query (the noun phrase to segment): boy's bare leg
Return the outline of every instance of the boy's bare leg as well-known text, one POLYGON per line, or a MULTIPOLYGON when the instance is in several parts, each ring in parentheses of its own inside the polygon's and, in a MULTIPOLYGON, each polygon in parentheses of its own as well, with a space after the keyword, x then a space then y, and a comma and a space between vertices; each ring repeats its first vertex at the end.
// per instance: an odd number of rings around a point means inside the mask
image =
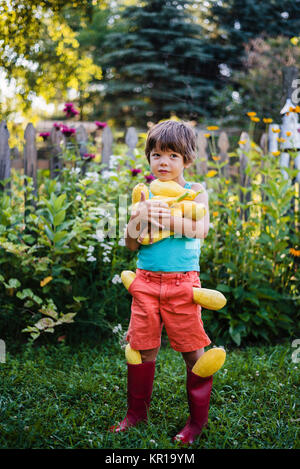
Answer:
POLYGON ((145 362, 154 361, 156 358, 159 351, 160 347, 157 348, 145 350, 140 350, 140 352, 143 364, 145 362))
POLYGON ((197 350, 189 352, 182 352, 183 359, 184 359, 188 368, 192 369, 194 365, 200 357, 204 352, 204 348, 202 348, 197 350))

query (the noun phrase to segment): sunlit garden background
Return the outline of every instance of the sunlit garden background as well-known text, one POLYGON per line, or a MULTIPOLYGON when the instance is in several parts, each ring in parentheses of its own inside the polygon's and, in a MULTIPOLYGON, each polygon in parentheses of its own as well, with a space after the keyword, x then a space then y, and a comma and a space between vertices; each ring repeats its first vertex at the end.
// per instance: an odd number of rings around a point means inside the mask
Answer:
POLYGON ((119 437, 106 432, 109 426, 122 417, 126 402, 126 367, 123 338, 129 324, 131 297, 120 280, 121 271, 136 269, 136 254, 125 247, 124 231, 130 215, 131 191, 139 181, 149 185, 154 178, 144 153, 147 132, 152 125, 167 118, 189 122, 197 136, 198 159, 184 174, 186 181, 202 182, 209 194, 211 229, 201 248, 200 273, 202 287, 220 290, 228 300, 220 311, 201 310, 205 328, 213 344, 225 347, 228 361, 215 376, 209 426, 192 448, 299 448, 299 391, 300 231, 299 198, 300 168, 300 75, 300 4, 286 0, 270 2, 227 0, 219 1, 147 0, 139 2, 128 0, 42 1, 0 0, 0 371, 2 386, 0 401, 0 448, 174 448, 171 438, 187 415, 184 384, 185 374, 182 358, 171 349, 164 333, 154 388, 154 408, 149 426, 142 425, 119 437))

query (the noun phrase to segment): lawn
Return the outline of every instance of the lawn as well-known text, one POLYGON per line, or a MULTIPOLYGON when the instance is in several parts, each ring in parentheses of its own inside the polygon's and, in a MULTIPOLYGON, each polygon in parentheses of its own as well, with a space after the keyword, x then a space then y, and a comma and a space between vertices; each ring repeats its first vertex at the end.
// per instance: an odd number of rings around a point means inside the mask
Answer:
MULTIPOLYGON (((81 345, 72 348, 64 344, 40 347, 28 345, 20 352, 11 353, 7 350, 6 363, 0 363, 1 382, 0 413, 0 448, 28 448, 59 449, 83 448, 128 449, 157 449, 180 448, 172 442, 172 437, 185 423, 188 413, 185 390, 185 367, 180 354, 175 352, 167 345, 163 346, 158 357, 149 425, 141 424, 126 433, 116 435, 106 431, 108 427, 123 417, 126 406, 126 363, 119 345, 114 342, 107 342, 95 347, 81 345)), ((201 437, 190 448, 250 449, 263 448, 299 448, 299 414, 297 410, 299 366, 292 359, 293 349, 288 341, 274 346, 257 346, 228 350, 225 366, 215 375, 208 425, 201 437)))

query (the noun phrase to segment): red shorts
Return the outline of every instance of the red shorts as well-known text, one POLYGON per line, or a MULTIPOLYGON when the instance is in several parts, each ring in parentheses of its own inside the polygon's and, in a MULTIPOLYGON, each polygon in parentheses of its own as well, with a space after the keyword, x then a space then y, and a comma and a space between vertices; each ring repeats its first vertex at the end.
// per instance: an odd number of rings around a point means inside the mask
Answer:
POLYGON ((201 315, 201 306, 193 302, 193 287, 201 287, 198 271, 191 271, 184 273, 158 273, 137 268, 135 278, 128 290, 132 294, 131 317, 126 339, 134 350, 147 350, 160 347, 161 341, 161 333, 164 325, 171 345, 174 350, 181 352, 189 352, 208 346, 211 342, 204 330, 201 315))

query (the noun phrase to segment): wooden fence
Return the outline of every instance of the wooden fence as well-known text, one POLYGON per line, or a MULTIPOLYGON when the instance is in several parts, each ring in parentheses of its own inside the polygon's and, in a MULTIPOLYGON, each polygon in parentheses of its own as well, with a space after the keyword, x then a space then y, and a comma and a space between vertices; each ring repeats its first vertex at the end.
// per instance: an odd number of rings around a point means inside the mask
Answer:
MULTIPOLYGON (((5 122, 0 122, 0 184, 0 190, 5 190, 10 193, 10 182, 4 180, 10 177, 11 169, 23 170, 25 175, 33 179, 34 195, 37 195, 37 169, 50 169, 50 178, 58 177, 64 165, 60 156, 62 152, 61 145, 67 143, 68 139, 61 131, 52 126, 49 140, 42 149, 37 148, 36 138, 37 132, 32 124, 28 124, 25 130, 24 137, 25 144, 22 158, 17 149, 9 149, 9 133, 5 122)), ((220 163, 226 163, 221 170, 222 174, 230 181, 238 182, 243 188, 247 188, 251 185, 250 176, 246 174, 248 159, 247 153, 250 148, 249 135, 245 132, 241 132, 238 144, 241 150, 238 157, 239 165, 231 165, 229 158, 229 138, 226 131, 218 131, 215 138, 216 150, 220 163)), ((205 175, 209 171, 211 158, 207 135, 208 131, 196 128, 197 147, 198 157, 195 162, 195 170, 198 175, 205 175)), ((102 130, 101 157, 101 170, 109 168, 110 158, 113 153, 113 135, 111 129, 107 126, 102 130)), ((81 157, 86 153, 89 135, 84 125, 80 124, 76 129, 75 135, 78 152, 81 157)), ((134 127, 129 127, 125 133, 125 142, 127 146, 127 156, 134 159, 134 151, 138 142, 138 133, 134 127)), ((274 146, 274 142, 270 142, 272 135, 263 134, 260 141, 261 148, 265 151, 270 145, 274 146)), ((239 194, 241 204, 249 201, 251 197, 250 191, 241 190, 239 194)), ((86 170, 89 164, 87 160, 82 167, 82 175, 86 170)), ((249 218, 247 212, 241 213, 241 217, 249 218)))

